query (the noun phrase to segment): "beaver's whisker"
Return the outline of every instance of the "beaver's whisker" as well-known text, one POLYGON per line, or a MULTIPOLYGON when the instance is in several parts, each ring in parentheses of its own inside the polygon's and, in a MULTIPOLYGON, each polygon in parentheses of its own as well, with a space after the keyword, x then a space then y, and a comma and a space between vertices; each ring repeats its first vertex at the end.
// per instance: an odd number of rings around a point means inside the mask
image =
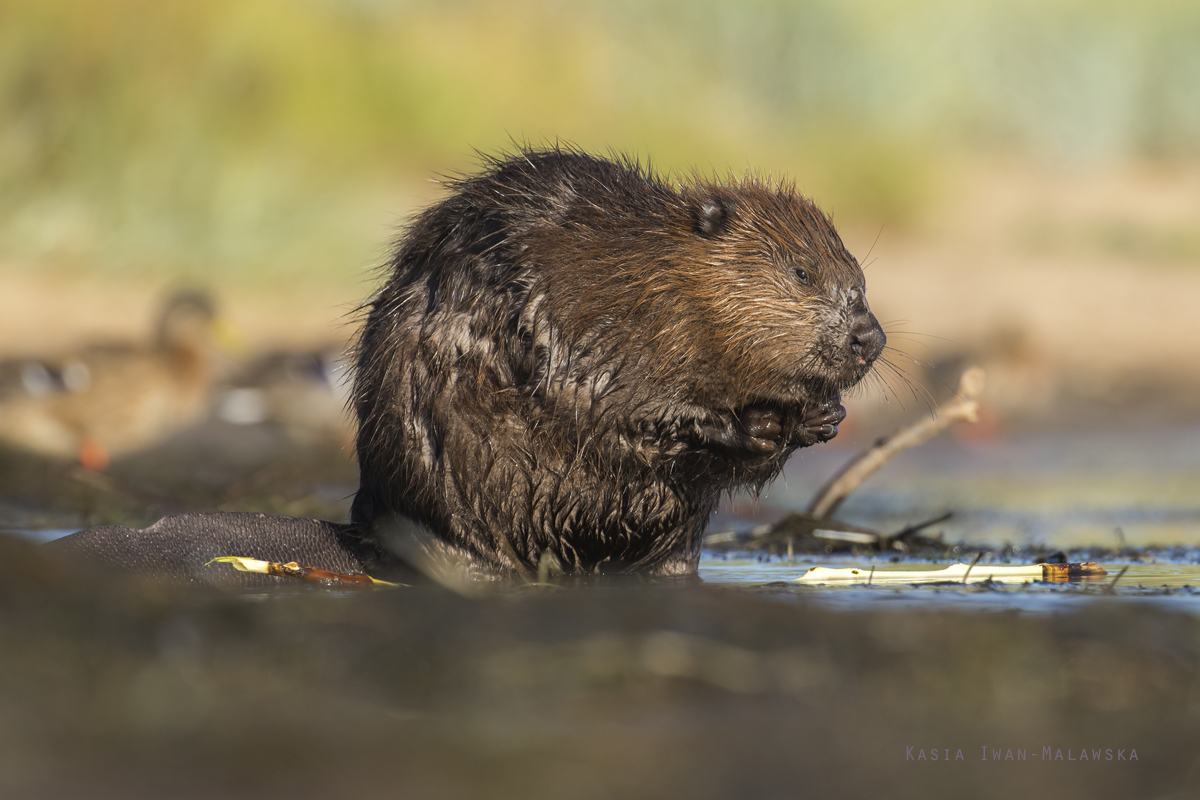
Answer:
POLYGON ((904 383, 909 389, 915 401, 925 403, 931 414, 936 407, 936 401, 930 392, 923 386, 910 378, 908 374, 885 357, 881 357, 879 361, 889 372, 904 383))

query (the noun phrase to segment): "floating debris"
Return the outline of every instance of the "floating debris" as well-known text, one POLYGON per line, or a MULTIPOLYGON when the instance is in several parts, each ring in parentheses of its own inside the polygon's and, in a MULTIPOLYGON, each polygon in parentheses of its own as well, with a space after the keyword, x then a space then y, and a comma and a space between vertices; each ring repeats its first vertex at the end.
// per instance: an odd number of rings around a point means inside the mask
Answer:
POLYGON ((366 586, 400 586, 401 584, 380 580, 364 574, 349 575, 307 566, 302 566, 295 562, 281 563, 234 556, 212 558, 205 566, 215 563, 229 563, 238 571, 265 574, 327 584, 366 586))
POLYGON ((1005 583, 1028 583, 1037 581, 1060 582, 1097 579, 1107 575, 1107 571, 1094 562, 1052 564, 1048 563, 1019 566, 999 566, 959 563, 937 570, 878 570, 874 569, 812 567, 803 575, 791 582, 805 584, 885 584, 978 583, 986 582, 1005 583))

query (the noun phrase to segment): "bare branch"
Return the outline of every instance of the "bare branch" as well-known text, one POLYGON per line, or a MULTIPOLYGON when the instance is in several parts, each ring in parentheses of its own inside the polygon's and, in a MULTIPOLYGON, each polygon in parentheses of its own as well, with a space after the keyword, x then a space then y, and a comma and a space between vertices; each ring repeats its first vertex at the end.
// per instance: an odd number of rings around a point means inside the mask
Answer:
POLYGON ((817 493, 806 512, 814 518, 821 518, 833 513, 849 493, 904 449, 922 444, 935 436, 957 421, 977 422, 979 398, 984 386, 985 373, 982 367, 967 368, 961 376, 957 394, 937 408, 933 415, 878 441, 847 464, 817 493))

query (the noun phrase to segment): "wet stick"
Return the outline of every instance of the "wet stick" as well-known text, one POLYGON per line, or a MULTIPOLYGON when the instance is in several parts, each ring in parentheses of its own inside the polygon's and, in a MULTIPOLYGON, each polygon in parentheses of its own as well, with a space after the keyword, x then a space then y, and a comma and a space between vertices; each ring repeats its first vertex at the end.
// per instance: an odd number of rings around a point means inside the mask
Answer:
POLYGON ((969 577, 971 571, 975 566, 981 559, 984 553, 981 550, 975 557, 969 566, 963 578, 963 583, 966 584, 969 577))
POLYGON ((833 513, 849 493, 903 450, 922 444, 958 421, 976 422, 980 397, 984 386, 985 372, 981 367, 971 367, 963 372, 956 395, 936 409, 933 415, 880 440, 845 466, 817 493, 807 510, 808 515, 819 518, 833 513))
POLYGON ((295 562, 280 563, 235 556, 225 556, 211 559, 205 566, 217 563, 226 563, 232 565, 238 571, 270 575, 282 578, 289 578, 332 585, 348 585, 365 587, 400 586, 401 584, 380 580, 364 574, 345 574, 302 565, 295 562))
POLYGON ((1103 591, 1104 594, 1115 594, 1115 586, 1123 576, 1130 566, 1126 564, 1107 586, 1106 585, 1103 591))

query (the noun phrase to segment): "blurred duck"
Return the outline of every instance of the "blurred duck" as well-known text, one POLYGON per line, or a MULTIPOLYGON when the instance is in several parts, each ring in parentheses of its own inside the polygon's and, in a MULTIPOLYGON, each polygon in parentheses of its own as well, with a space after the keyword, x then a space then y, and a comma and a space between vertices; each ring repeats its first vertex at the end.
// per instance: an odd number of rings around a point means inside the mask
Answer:
POLYGON ((324 439, 351 440, 353 430, 346 407, 348 385, 343 347, 331 345, 324 349, 312 351, 279 351, 266 354, 245 364, 218 394, 215 406, 215 416, 225 422, 241 425, 268 423, 279 425, 293 439, 301 444, 311 444, 324 439))
POLYGON ((44 455, 78 460, 87 470, 105 469, 111 458, 151 446, 177 430, 206 417, 213 385, 215 316, 212 299, 202 292, 188 291, 170 296, 160 315, 153 341, 146 347, 112 345, 92 346, 57 361, 27 358, 0 363, 0 438, 14 445, 44 455))

